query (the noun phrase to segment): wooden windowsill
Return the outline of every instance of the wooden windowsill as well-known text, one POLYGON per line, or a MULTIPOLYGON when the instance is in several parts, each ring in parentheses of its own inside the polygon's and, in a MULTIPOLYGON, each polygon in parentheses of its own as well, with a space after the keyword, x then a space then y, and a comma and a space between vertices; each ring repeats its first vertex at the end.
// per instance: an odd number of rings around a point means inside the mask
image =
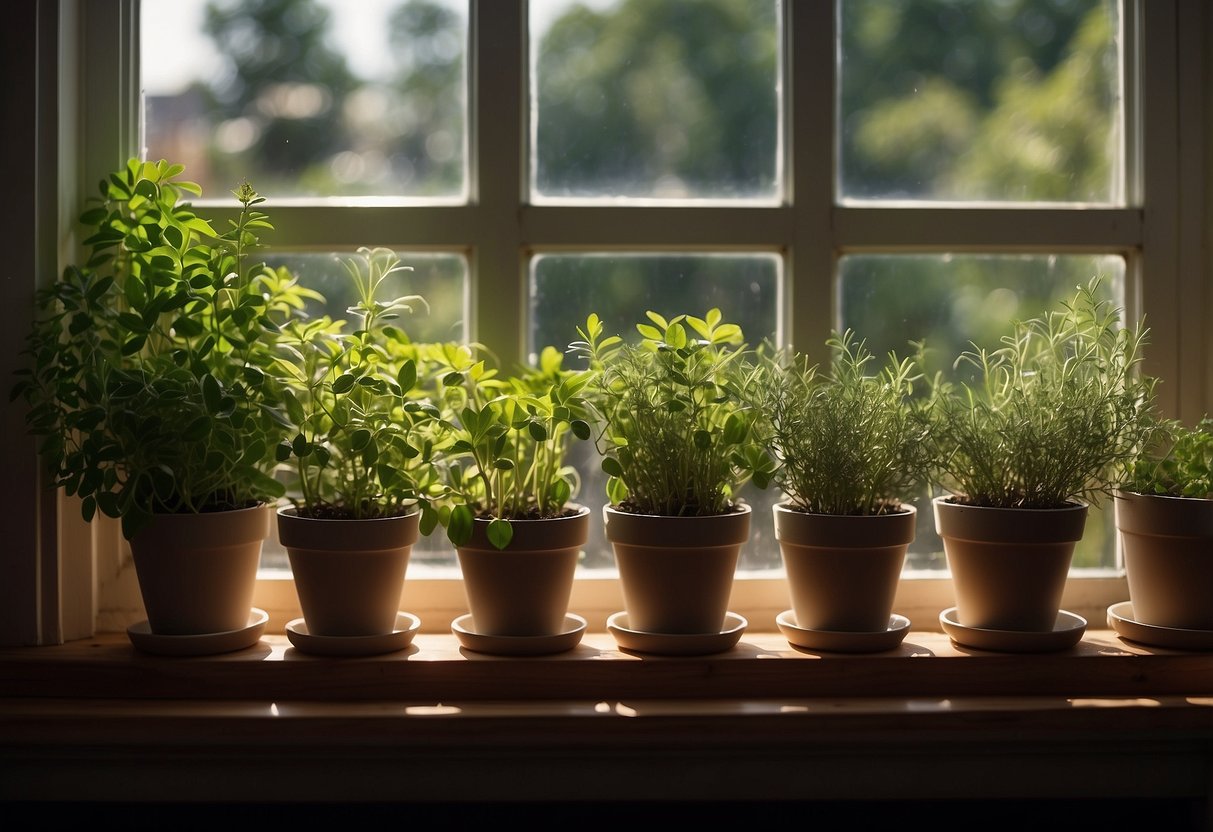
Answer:
POLYGON ((912 798, 1136 797, 1208 800, 1213 783, 1213 655, 1146 648, 1123 641, 1111 631, 1089 630, 1078 647, 1058 653, 1019 655, 968 651, 938 632, 911 632, 898 650, 870 655, 821 655, 793 648, 779 633, 747 632, 734 650, 706 657, 654 657, 622 652, 607 633, 591 633, 570 653, 514 659, 465 652, 452 635, 420 634, 405 652, 365 658, 320 658, 299 653, 278 633, 241 652, 209 657, 165 658, 137 653, 124 634, 108 634, 59 646, 0 650, 0 798, 30 800, 84 799, 141 801, 442 800, 746 800, 912 798))

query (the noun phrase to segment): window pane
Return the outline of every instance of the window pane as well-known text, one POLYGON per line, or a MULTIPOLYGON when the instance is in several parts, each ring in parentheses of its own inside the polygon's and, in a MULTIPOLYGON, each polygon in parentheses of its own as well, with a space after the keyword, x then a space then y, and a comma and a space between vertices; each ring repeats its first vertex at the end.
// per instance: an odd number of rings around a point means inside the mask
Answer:
MULTIPOLYGON (((1062 255, 850 255, 840 259, 841 326, 855 329, 876 356, 893 350, 903 357, 911 353, 910 341, 926 341, 926 372, 954 375, 952 361, 972 344, 996 350, 1016 319, 1029 319, 1072 297, 1075 288, 1097 274, 1105 276, 1101 286, 1106 299, 1118 306, 1123 306, 1125 262, 1120 256, 1062 255)), ((1074 567, 1114 567, 1116 563, 1111 505, 1091 508, 1084 538, 1075 551, 1074 567)), ((913 569, 945 569, 942 543, 936 534, 930 502, 925 494, 918 501, 918 537, 911 547, 906 567, 913 569)))
POLYGON ((465 192, 467 0, 386 0, 345 4, 334 0, 143 0, 141 7, 141 59, 147 157, 182 163, 207 197, 223 197, 244 177, 264 194, 275 198, 349 196, 462 197, 465 192))
POLYGON ((772 201, 780 199, 780 24, 776 0, 530 0, 532 191, 536 198, 745 199, 772 201))
POLYGON ((839 77, 839 192, 842 199, 943 200, 1123 204, 1123 97, 1119 3, 1114 0, 914 0, 849 0, 839 3, 840 46, 839 77))
MULTIPOLYGON (((401 263, 413 269, 387 278, 381 288, 383 300, 416 293, 422 295, 430 311, 402 317, 393 324, 405 331, 413 341, 466 341, 467 333, 464 311, 467 282, 467 263, 463 257, 452 254, 400 252, 401 263)), ((355 303, 355 294, 340 259, 344 255, 333 252, 289 252, 272 250, 264 254, 267 264, 273 267, 285 266, 305 285, 321 293, 326 303, 309 302, 308 314, 346 318, 346 309, 355 303)), ((455 556, 442 531, 438 530, 434 535, 420 538, 413 547, 410 559, 410 575, 426 567, 455 567, 455 556)), ((290 569, 285 549, 277 542, 276 525, 263 550, 262 569, 290 569)))

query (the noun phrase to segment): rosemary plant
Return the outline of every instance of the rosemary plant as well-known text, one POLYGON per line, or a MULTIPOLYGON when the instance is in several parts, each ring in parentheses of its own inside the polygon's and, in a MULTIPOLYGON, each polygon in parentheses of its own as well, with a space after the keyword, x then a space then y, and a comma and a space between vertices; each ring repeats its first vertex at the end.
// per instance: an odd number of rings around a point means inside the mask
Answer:
POLYGON ((1147 330, 1122 326, 1119 311, 1097 295, 1100 278, 1095 277, 1058 308, 1030 321, 1018 322, 999 350, 967 350, 956 361, 971 364, 978 372, 975 383, 954 385, 936 381, 931 403, 932 443, 937 459, 936 482, 953 494, 956 501, 975 506, 1059 508, 1075 501, 1098 502, 1113 491, 1113 480, 1133 461, 1151 434, 1154 380, 1139 373, 1147 330))
POLYGON ((786 350, 759 356, 743 393, 751 409, 760 416, 755 425, 768 454, 775 460, 772 482, 786 495, 787 506, 809 513, 836 515, 868 515, 895 512, 928 478, 931 460, 927 439, 927 422, 922 418, 913 392, 919 378, 916 361, 889 356, 886 365, 874 374, 867 373, 875 358, 850 330, 833 336, 826 342, 832 356, 829 374, 822 374, 806 355, 786 350))

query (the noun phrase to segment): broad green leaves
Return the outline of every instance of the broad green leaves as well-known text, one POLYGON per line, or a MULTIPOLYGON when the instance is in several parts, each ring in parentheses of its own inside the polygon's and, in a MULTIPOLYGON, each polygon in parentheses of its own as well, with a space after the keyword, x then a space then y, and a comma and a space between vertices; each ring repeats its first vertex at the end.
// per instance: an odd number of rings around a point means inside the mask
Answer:
POLYGON ((270 474, 286 430, 279 386, 273 381, 275 317, 300 299, 289 283, 263 286, 253 277, 263 268, 247 259, 259 243, 251 229, 269 227, 263 215, 250 209, 262 199, 247 184, 240 189, 241 212, 229 234, 216 235, 210 223, 199 217, 182 196, 201 194, 196 184, 178 179, 182 166, 134 159, 99 183, 100 198, 79 217, 88 251, 84 265, 68 267, 59 281, 38 294, 38 315, 25 346, 32 365, 19 392, 30 405, 29 424, 57 483, 81 498, 83 516, 90 520, 97 512, 122 519, 124 534, 135 534, 153 513, 221 509, 277 498, 284 489, 270 474))
MULTIPOLYGON (((740 327, 726 322, 718 309, 711 309, 701 318, 683 314, 670 318, 650 310, 636 328, 641 340, 636 344, 625 344, 620 336, 605 336, 601 320, 592 314, 578 331, 582 339, 571 344, 569 352, 584 358, 593 372, 586 395, 602 428, 599 440, 603 471, 608 475, 607 494, 613 504, 627 503, 638 512, 663 515, 719 514, 729 509, 732 498, 763 462, 763 455, 753 453, 752 418, 737 395, 741 369, 737 359, 745 353, 740 327)), ((764 466, 759 475, 769 478, 764 466)))

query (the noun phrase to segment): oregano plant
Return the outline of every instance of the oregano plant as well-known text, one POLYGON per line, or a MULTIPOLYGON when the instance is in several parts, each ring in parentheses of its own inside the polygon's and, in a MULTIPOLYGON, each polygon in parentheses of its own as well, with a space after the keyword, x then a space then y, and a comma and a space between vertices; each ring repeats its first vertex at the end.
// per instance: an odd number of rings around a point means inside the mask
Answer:
POLYGON ((650 310, 636 328, 640 341, 626 343, 620 335, 606 335, 601 319, 592 313, 578 330, 581 339, 570 344, 570 351, 586 360, 591 376, 586 395, 594 410, 603 471, 608 475, 607 497, 617 509, 643 514, 669 516, 715 515, 733 511, 739 489, 752 478, 765 486, 772 465, 751 429, 754 418, 740 394, 744 337, 739 325, 724 321, 720 310, 712 308, 702 318, 684 314, 668 318, 650 310))

